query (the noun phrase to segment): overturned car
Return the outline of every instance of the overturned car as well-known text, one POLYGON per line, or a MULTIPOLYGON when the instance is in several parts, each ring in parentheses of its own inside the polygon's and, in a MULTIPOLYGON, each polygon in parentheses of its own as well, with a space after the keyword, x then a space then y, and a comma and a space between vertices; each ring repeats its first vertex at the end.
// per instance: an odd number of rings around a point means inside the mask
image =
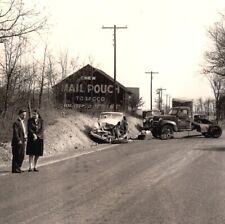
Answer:
POLYGON ((99 143, 123 143, 128 142, 128 134, 127 136, 128 130, 128 124, 127 119, 124 113, 118 112, 101 112, 97 122, 94 125, 90 132, 90 135, 93 140, 99 143))

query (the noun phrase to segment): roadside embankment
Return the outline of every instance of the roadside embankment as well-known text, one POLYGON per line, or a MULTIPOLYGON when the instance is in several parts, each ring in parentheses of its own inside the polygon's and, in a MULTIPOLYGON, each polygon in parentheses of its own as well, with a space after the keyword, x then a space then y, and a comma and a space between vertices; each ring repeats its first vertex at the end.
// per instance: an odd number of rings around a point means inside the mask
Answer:
MULTIPOLYGON (((98 145, 90 139, 88 134, 91 128, 97 120, 97 116, 71 111, 67 112, 51 111, 50 113, 46 112, 42 114, 45 124, 45 131, 44 133, 45 137, 44 142, 45 146, 44 151, 44 156, 52 156, 65 153, 71 151, 75 151, 82 152, 98 145)), ((0 143, 0 166, 10 165, 11 161, 11 149, 10 142, 6 142, 4 143, 0 143)), ((141 119, 128 115, 127 117, 129 126, 129 136, 134 139, 139 133, 138 129, 141 124, 141 119)))

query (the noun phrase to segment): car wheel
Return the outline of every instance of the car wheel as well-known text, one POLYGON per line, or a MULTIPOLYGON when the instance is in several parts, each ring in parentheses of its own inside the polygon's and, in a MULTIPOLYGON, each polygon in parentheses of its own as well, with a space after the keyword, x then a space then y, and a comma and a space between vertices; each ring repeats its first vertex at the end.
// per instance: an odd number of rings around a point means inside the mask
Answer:
POLYGON ((156 128, 155 128, 151 130, 152 135, 154 138, 158 138, 158 132, 156 128))
POLYGON ((209 130, 211 137, 215 138, 219 138, 222 134, 222 129, 218 126, 211 126, 209 130))
POLYGON ((161 130, 160 135, 160 139, 165 140, 173 138, 173 131, 174 133, 173 128, 171 125, 164 125, 161 130))

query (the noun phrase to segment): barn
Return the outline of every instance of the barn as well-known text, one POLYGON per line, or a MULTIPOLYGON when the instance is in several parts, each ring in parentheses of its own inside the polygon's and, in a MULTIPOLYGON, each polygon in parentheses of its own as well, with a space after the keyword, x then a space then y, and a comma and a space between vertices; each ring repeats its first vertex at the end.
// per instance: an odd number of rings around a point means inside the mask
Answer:
MULTIPOLYGON (((114 79, 103 71, 88 64, 74 73, 64 79, 58 83, 53 87, 53 91, 57 102, 62 105, 66 108, 81 108, 101 110, 113 110, 115 100, 114 93, 114 79)), ((128 98, 132 95, 131 91, 120 83, 116 81, 116 106, 118 111, 126 111, 128 107, 128 98)))

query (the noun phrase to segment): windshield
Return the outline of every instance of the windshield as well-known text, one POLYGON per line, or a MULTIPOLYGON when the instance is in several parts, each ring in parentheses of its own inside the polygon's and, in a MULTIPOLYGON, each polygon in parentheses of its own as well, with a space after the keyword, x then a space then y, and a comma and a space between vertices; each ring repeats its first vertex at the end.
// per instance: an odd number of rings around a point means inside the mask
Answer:
POLYGON ((169 115, 177 115, 178 111, 178 109, 176 109, 172 108, 169 112, 169 115))
POLYGON ((160 115, 161 115, 161 112, 159 111, 147 111, 145 117, 155 116, 160 115))
POLYGON ((122 119, 123 118, 123 114, 121 113, 101 113, 100 115, 100 119, 108 119, 106 118, 113 119, 122 119))

